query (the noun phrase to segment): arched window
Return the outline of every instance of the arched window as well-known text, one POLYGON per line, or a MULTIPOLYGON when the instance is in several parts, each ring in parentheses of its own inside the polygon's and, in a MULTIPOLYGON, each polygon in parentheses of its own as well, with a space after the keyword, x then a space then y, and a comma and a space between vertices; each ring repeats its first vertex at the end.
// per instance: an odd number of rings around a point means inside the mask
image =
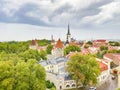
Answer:
POLYGON ((75 84, 72 84, 72 87, 75 87, 75 84))
POLYGON ((70 86, 71 85, 66 85, 66 88, 69 88, 70 86))

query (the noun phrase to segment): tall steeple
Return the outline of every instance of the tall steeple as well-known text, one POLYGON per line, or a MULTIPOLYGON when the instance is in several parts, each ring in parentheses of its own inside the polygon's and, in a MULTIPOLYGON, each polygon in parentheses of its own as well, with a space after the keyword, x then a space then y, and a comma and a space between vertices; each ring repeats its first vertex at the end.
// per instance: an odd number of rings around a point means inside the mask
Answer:
POLYGON ((69 23, 68 25, 68 31, 67 35, 71 35, 70 32, 69 23))
POLYGON ((65 43, 66 45, 70 43, 71 39, 70 28, 68 23, 68 30, 66 38, 66 42, 65 43))

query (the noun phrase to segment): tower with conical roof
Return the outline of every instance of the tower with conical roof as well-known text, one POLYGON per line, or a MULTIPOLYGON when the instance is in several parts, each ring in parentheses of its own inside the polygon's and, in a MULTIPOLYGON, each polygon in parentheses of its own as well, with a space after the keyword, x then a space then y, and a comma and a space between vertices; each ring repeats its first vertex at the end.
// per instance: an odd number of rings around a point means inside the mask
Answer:
POLYGON ((61 57, 65 54, 63 54, 64 48, 64 46, 61 40, 60 41, 60 37, 57 42, 53 48, 52 50, 52 54, 54 57, 55 58, 61 57))
POLYGON ((69 24, 68 25, 68 30, 66 38, 66 40, 65 44, 69 44, 71 41, 71 37, 69 24))

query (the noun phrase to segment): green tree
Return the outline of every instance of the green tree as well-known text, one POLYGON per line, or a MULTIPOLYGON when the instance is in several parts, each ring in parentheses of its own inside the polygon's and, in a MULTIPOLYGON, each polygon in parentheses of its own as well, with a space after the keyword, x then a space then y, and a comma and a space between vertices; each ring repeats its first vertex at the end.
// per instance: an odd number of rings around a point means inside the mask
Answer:
POLYGON ((47 80, 46 83, 46 87, 50 89, 51 88, 55 88, 55 87, 54 83, 50 82, 50 80, 47 80))
POLYGON ((112 46, 120 46, 120 43, 119 42, 111 41, 108 43, 112 46))
POLYGON ((108 53, 120 53, 120 50, 109 50, 108 53))
POLYGON ((92 45, 93 44, 92 41, 88 41, 87 44, 92 45))
POLYGON ((98 63, 95 59, 95 58, 90 55, 81 55, 75 54, 77 55, 72 56, 68 62, 67 65, 67 69, 65 70, 67 70, 74 80, 76 80, 76 84, 77 86, 82 85, 83 85, 84 88, 86 86, 89 85, 93 84, 91 85, 96 84, 97 84, 97 77, 99 76, 100 72, 100 68, 98 63))
POLYGON ((46 51, 42 50, 38 53, 40 53, 40 58, 44 60, 47 60, 47 55, 46 51))
POLYGON ((64 50, 64 55, 66 55, 70 53, 71 52, 75 52, 76 51, 80 52, 80 47, 73 45, 69 45, 71 46, 67 46, 64 50))
POLYGON ((7 60, 3 61, 0 61, 0 87, 1 90, 46 90, 45 77, 46 76, 44 68, 39 64, 36 63, 36 60, 28 60, 28 62, 26 62, 22 60, 17 60, 17 62, 14 60, 7 60))
POLYGON ((104 46, 101 46, 100 49, 101 51, 106 50, 108 50, 108 47, 104 46))
POLYGON ((14 80, 13 78, 14 70, 13 71, 14 67, 12 61, 8 60, 10 61, 0 61, 0 89, 3 90, 12 90, 12 87, 14 80))
POLYGON ((29 49, 29 50, 24 51, 26 52, 22 52, 19 54, 19 58, 20 56, 23 60, 28 61, 28 59, 34 59, 38 61, 41 59, 40 53, 36 50, 29 49))
POLYGON ((16 53, 25 52, 23 51, 28 50, 29 45, 28 42, 19 42, 11 41, 9 42, 1 42, 0 45, 0 52, 5 51, 7 53, 16 53))
POLYGON ((49 40, 43 39, 41 40, 37 40, 39 45, 42 46, 46 46, 52 42, 49 40))
POLYGON ((48 45, 46 49, 47 54, 51 54, 51 51, 53 47, 53 45, 48 45))

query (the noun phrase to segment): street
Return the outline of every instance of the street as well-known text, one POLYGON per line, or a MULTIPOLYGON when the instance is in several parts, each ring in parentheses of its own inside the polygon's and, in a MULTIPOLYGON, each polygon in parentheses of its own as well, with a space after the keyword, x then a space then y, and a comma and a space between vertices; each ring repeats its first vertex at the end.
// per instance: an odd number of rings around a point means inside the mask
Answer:
POLYGON ((114 80, 112 79, 112 75, 110 75, 107 81, 98 87, 97 86, 97 90, 116 90, 117 86, 117 84, 118 78, 116 76, 114 80))

